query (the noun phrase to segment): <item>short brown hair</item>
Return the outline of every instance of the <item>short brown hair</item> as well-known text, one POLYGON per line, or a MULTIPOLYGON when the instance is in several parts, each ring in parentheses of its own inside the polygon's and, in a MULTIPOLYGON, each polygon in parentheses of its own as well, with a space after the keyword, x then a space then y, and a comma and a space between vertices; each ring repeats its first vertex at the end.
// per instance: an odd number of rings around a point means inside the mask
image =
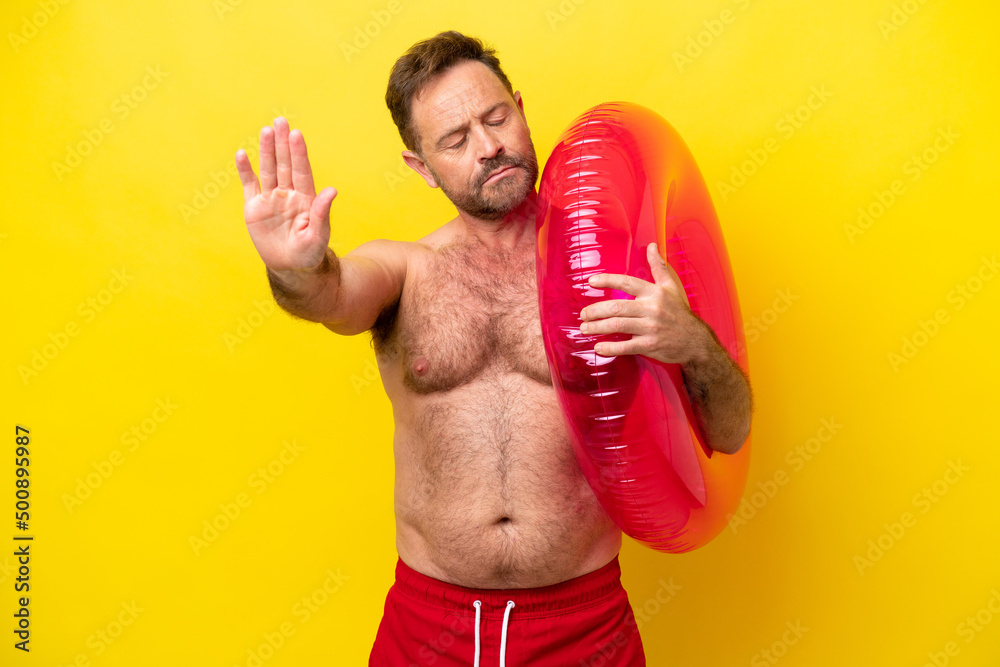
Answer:
POLYGON ((486 47, 479 39, 466 36, 454 30, 444 32, 415 44, 397 60, 390 75, 385 100, 405 147, 420 154, 420 138, 412 125, 411 108, 412 100, 422 88, 436 76, 464 60, 477 60, 491 69, 513 98, 512 86, 500 66, 495 49, 486 47))

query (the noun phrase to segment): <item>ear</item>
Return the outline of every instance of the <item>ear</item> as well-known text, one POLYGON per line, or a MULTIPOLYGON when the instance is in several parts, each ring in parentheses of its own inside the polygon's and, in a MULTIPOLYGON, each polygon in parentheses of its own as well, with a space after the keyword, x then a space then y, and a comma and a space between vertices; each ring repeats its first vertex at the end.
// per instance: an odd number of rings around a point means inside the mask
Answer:
POLYGON ((515 103, 521 114, 528 132, 530 138, 530 128, 527 123, 526 118, 523 107, 523 98, 522 98, 519 90, 514 92, 514 99, 515 103))
POLYGON ((433 188, 439 187, 439 185, 434 177, 427 168, 425 161, 416 153, 408 150, 401 153, 405 163, 423 177, 429 186, 433 188))

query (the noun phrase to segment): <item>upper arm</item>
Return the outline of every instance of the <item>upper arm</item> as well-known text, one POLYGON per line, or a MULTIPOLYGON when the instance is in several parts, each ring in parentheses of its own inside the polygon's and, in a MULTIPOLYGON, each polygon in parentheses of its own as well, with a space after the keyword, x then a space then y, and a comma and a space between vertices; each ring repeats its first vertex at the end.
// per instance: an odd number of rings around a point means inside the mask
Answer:
POLYGON ((337 318, 322 324, 329 329, 342 335, 354 335, 371 329, 382 311, 400 298, 406 277, 409 258, 413 244, 405 242, 379 239, 364 243, 339 259, 340 269, 338 293, 336 306, 337 318))

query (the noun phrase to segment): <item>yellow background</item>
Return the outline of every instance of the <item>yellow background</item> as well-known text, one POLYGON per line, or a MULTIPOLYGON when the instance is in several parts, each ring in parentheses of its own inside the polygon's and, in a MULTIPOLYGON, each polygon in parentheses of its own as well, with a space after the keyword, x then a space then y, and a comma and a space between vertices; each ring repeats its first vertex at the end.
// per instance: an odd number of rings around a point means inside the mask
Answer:
POLYGON ((3 452, 0 593, 1 665, 242 665, 284 622, 295 631, 264 665, 362 665, 367 660, 395 563, 392 499, 391 415, 366 336, 343 338, 273 308, 264 272, 244 226, 232 154, 247 147, 256 170, 258 130, 281 113, 305 133, 318 186, 337 186, 331 245, 340 254, 371 238, 417 239, 453 216, 451 203, 402 166, 400 139, 382 100, 391 65, 412 43, 454 28, 493 43, 523 103, 541 163, 571 118, 593 104, 621 99, 652 107, 677 127, 699 161, 720 213, 750 339, 749 354, 757 407, 748 493, 750 518, 689 555, 661 555, 626 539, 622 572, 652 665, 770 665, 762 651, 774 651, 782 665, 923 665, 930 653, 962 667, 1000 665, 1000 619, 986 605, 1000 589, 1000 456, 995 422, 999 286, 985 264, 1000 248, 996 210, 998 166, 996 3, 930 0, 818 3, 766 0, 613 3, 602 0, 497 4, 450 2, 328 2, 244 0, 154 3, 50 1, 3 4, 3 216, 0 253, 4 274, 3 452), (32 653, 13 650, 13 431, 17 423, 32 429, 32 653), (190 542, 241 495, 251 502, 196 554, 190 542), (860 235, 849 233, 860 208, 872 208, 897 179, 902 189, 860 235), (87 498, 68 507, 67 500, 94 473, 101 479, 87 498), (123 616, 131 622, 109 645, 97 639, 123 616), (794 449, 812 444, 813 458, 796 468, 794 449), (723 191, 734 170, 750 173, 734 192, 723 191), (663 605, 656 598, 670 580, 681 588, 663 605), (276 466, 286 441, 302 451, 276 466), (69 146, 87 154, 65 171, 69 146), (325 600, 304 618, 301 598, 325 600), (957 285, 979 289, 959 305, 957 285), (281 470, 262 487, 257 469, 281 470), (743 164, 773 146, 764 165, 743 164), (903 364, 904 337, 916 346, 903 364), (130 450, 132 428, 146 438, 130 450), (914 171, 914 155, 934 162, 914 171))

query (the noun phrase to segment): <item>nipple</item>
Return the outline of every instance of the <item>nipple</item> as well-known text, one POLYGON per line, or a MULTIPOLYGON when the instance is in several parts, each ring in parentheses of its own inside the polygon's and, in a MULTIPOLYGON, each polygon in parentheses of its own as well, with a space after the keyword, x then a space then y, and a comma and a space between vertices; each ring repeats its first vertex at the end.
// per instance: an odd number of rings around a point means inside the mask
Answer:
POLYGON ((417 358, 414 364, 414 370, 416 374, 421 376, 425 375, 429 367, 429 363, 426 357, 421 356, 417 358))

